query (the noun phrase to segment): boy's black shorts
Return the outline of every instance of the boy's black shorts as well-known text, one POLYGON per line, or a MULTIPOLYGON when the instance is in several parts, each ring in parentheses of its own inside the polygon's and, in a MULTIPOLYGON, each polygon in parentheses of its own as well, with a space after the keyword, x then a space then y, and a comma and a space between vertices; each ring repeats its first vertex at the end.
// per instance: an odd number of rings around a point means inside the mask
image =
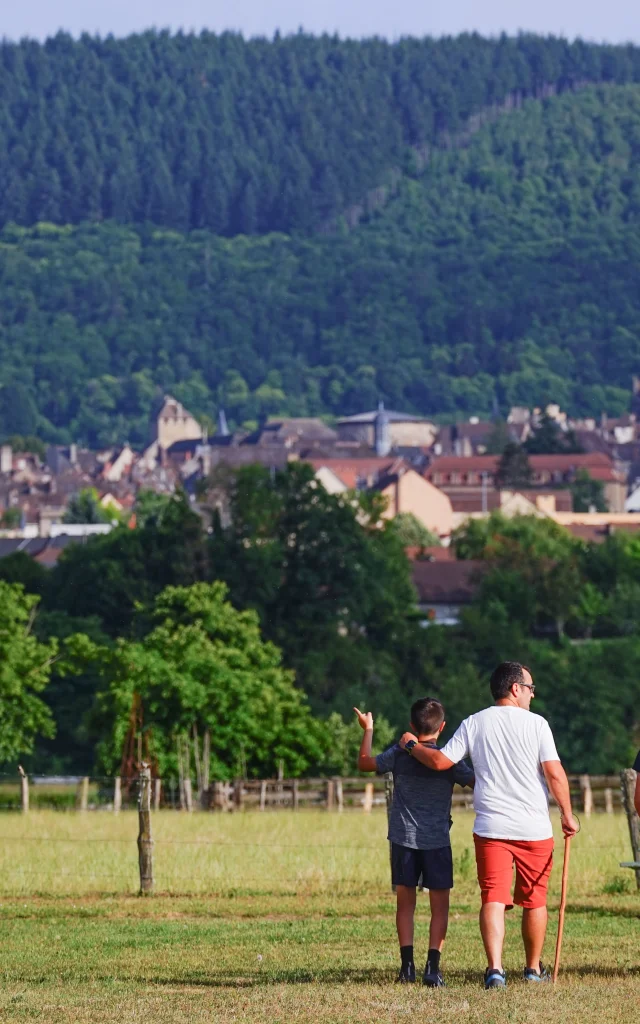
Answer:
POLYGON ((418 850, 392 843, 391 861, 392 865, 392 884, 413 887, 420 885, 427 889, 453 889, 453 868, 452 851, 450 846, 429 850, 418 850))

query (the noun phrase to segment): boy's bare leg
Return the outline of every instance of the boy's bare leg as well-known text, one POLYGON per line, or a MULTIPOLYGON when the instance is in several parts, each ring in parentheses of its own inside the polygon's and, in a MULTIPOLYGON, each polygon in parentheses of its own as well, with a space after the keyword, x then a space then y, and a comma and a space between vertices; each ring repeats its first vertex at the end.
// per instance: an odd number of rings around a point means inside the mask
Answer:
POLYGON ((396 887, 397 903, 396 921, 399 943, 400 947, 413 945, 414 931, 414 919, 416 903, 416 888, 399 885, 396 887))
POLYGON ((450 889, 430 889, 429 894, 431 914, 429 937, 429 949, 441 952, 447 933, 449 911, 450 889))
POLYGON ((522 919, 522 935, 524 943, 526 959, 526 966, 538 971, 545 939, 548 915, 546 906, 543 907, 524 909, 522 919))
POLYGON ((486 953, 489 969, 495 969, 502 970, 502 955, 505 933, 505 903, 489 902, 481 906, 480 917, 480 929, 486 953))

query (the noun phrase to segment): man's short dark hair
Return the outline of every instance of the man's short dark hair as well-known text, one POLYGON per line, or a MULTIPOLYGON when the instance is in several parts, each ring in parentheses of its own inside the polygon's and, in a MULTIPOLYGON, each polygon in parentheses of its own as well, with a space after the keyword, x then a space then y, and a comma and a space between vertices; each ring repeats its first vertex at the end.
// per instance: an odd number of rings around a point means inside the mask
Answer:
POLYGON ((435 734, 445 719, 445 711, 443 705, 436 699, 426 697, 418 699, 414 702, 411 708, 411 722, 419 734, 428 736, 435 734))
POLYGON ((509 695, 511 688, 514 684, 523 684, 525 680, 524 677, 524 671, 530 671, 520 663, 508 661, 500 664, 494 671, 490 679, 490 686, 492 694, 495 700, 503 699, 509 695))

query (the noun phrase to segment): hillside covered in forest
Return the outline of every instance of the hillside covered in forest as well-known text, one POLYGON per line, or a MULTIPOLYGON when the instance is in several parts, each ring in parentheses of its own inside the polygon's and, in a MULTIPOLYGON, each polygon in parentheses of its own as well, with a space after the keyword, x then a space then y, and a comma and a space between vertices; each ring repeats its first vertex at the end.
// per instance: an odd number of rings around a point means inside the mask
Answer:
POLYGON ((237 425, 270 414, 346 414, 383 400, 393 406, 448 418, 555 400, 574 413, 621 412, 628 407, 631 376, 640 369, 640 50, 534 38, 341 42, 304 36, 247 42, 238 37, 148 35, 118 41, 57 37, 46 44, 0 45, 0 180, 0 430, 97 445, 145 439, 149 414, 159 392, 170 389, 197 414, 213 418, 220 405, 237 425))

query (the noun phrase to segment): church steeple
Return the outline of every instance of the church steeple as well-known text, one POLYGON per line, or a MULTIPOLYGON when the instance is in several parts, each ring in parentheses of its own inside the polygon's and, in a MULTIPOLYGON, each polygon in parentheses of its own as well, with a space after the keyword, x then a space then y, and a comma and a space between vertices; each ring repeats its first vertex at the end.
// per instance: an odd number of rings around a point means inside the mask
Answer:
POLYGON ((230 435, 225 412, 223 408, 221 408, 218 413, 217 421, 217 432, 218 436, 227 437, 230 435))
POLYGON ((386 457, 389 453, 391 449, 390 421, 389 416, 384 407, 384 403, 381 400, 378 405, 378 412, 375 418, 375 446, 376 454, 381 457, 386 457))

